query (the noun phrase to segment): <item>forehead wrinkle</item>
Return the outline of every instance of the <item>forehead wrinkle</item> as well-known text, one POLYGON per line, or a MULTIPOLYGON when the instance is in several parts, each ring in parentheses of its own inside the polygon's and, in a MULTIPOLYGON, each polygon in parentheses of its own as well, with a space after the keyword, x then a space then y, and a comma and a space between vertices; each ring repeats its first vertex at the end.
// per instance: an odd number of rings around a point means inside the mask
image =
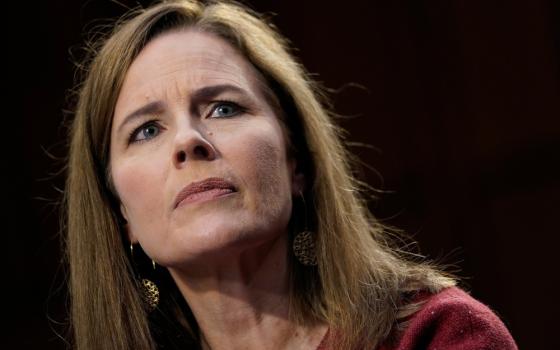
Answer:
MULTIPOLYGON (((146 72, 150 72, 154 73, 150 68, 155 66, 158 67, 156 72, 159 77, 164 77, 170 75, 174 75, 178 73, 188 74, 196 71, 196 69, 209 70, 228 74, 242 75, 244 70, 240 65, 233 62, 227 62, 231 60, 230 56, 224 53, 218 55, 214 52, 209 51, 205 53, 190 53, 179 57, 159 56, 154 57, 148 56, 139 56, 132 65, 127 73, 129 82, 131 76, 142 79, 146 76, 146 72)), ((136 78, 130 83, 135 83, 136 78)))
POLYGON ((195 90, 199 87, 205 85, 207 81, 216 81, 229 82, 238 87, 246 89, 250 86, 245 78, 242 74, 234 74, 228 71, 227 74, 223 74, 223 72, 218 72, 212 69, 206 69, 202 68, 194 72, 196 74, 187 74, 188 83, 189 87, 195 90))
POLYGON ((201 71, 210 73, 208 76, 202 77, 211 81, 224 82, 228 82, 236 86, 241 88, 254 98, 265 98, 266 96, 265 90, 268 89, 268 85, 261 73, 244 57, 236 51, 232 51, 237 59, 241 58, 240 62, 234 62, 231 58, 226 56, 224 60, 218 59, 209 59, 204 62, 205 63, 213 61, 215 66, 208 68, 202 68, 201 71), (225 73, 225 76, 221 76, 220 73, 225 73), (218 74, 214 76, 215 73, 219 73, 218 74))
POLYGON ((193 69, 190 67, 185 70, 185 74, 194 78, 201 82, 205 80, 219 80, 228 81, 239 87, 244 87, 246 90, 250 85, 247 76, 242 67, 234 63, 227 63, 222 60, 208 60, 202 65, 198 66, 193 69), (208 65, 208 61, 213 61, 214 64, 208 65))
POLYGON ((125 84, 133 100, 140 97, 142 101, 156 100, 162 97, 175 99, 180 98, 182 103, 187 102, 188 95, 203 86, 227 83, 240 87, 248 93, 253 98, 269 100, 266 96, 267 83, 257 69, 235 48, 220 38, 206 33, 204 35, 214 42, 208 46, 202 45, 195 39, 186 52, 166 41, 157 43, 158 39, 146 46, 133 63, 127 75, 130 80, 126 78, 125 84), (162 56, 162 52, 169 53, 162 56))
POLYGON ((235 75, 243 73, 243 69, 238 64, 226 62, 229 57, 219 58, 221 59, 205 56, 198 56, 194 57, 187 57, 179 59, 169 60, 163 60, 157 63, 160 66, 159 75, 164 76, 181 72, 189 74, 199 69, 218 72, 226 74, 235 74, 235 75))
POLYGON ((153 84, 154 81, 149 79, 135 85, 141 90, 146 84, 150 89, 152 94, 158 89, 169 89, 164 85, 169 85, 170 79, 177 92, 183 93, 185 89, 189 90, 194 90, 209 81, 214 81, 229 82, 236 86, 246 90, 252 86, 251 82, 246 75, 241 68, 234 64, 221 64, 212 67, 192 66, 182 69, 168 69, 160 74, 156 79, 162 84, 153 84), (234 69, 227 69, 230 67, 234 69))

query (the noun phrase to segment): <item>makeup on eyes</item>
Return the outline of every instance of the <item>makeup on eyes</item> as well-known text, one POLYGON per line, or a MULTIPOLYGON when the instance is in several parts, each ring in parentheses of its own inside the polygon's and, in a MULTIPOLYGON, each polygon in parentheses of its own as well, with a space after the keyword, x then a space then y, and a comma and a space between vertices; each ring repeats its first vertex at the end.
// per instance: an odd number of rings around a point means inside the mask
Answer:
MULTIPOLYGON (((246 90, 238 86, 229 84, 217 84, 203 87, 193 92, 189 97, 189 109, 191 114, 205 119, 223 119, 232 118, 242 114, 250 113, 258 108, 259 104, 254 99, 246 90), (224 115, 215 115, 217 110, 222 107, 233 109, 224 115)), ((128 145, 153 139, 159 135, 160 130, 152 137, 136 140, 138 133, 150 126, 162 128, 162 124, 161 119, 165 118, 165 102, 161 101, 154 101, 138 109, 127 116, 119 129, 123 126, 134 121, 140 122, 128 135, 126 141, 128 145), (159 119, 152 118, 154 114, 159 116, 159 119)))
MULTIPOLYGON (((232 99, 221 99, 219 100, 212 101, 207 104, 206 112, 197 113, 201 118, 208 119, 222 119, 233 118, 248 111, 248 109, 232 99), (232 110, 227 115, 215 116, 213 115, 217 113, 218 109, 224 107, 226 107, 232 110)), ((127 142, 129 145, 148 141, 158 136, 163 127, 161 124, 159 119, 150 119, 145 122, 142 122, 139 126, 134 128, 128 135, 127 142), (137 139, 138 135, 149 127, 155 127, 159 128, 153 136, 145 135, 145 138, 141 139, 137 139)))

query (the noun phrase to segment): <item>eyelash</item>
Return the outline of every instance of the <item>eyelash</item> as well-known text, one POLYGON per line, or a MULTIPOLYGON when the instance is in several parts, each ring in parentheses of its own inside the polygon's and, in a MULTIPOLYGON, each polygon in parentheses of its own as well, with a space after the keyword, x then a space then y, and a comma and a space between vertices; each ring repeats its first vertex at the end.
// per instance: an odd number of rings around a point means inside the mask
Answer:
MULTIPOLYGON (((212 108, 210 110, 208 119, 216 111, 218 107, 227 106, 235 108, 237 110, 231 116, 221 117, 215 117, 216 119, 223 118, 229 118, 234 117, 242 113, 246 112, 246 108, 233 101, 229 100, 219 100, 211 103, 212 108)), ((150 126, 155 126, 161 129, 161 126, 155 118, 146 122, 131 131, 128 138, 128 144, 136 143, 140 143, 145 141, 149 141, 151 138, 147 139, 135 140, 135 137, 144 129, 150 126)))
POLYGON ((224 117, 220 117, 223 118, 227 118, 236 116, 241 113, 246 112, 246 109, 237 103, 233 101, 229 100, 219 100, 211 103, 212 108, 210 109, 210 113, 208 113, 208 115, 212 115, 216 110, 218 107, 223 106, 229 106, 235 108, 236 110, 232 116, 224 117))
POLYGON ((150 126, 155 126, 161 129, 161 125, 159 125, 158 120, 154 119, 153 120, 146 121, 148 122, 142 124, 138 127, 134 129, 130 132, 128 140, 128 144, 139 143, 150 140, 151 139, 147 139, 135 140, 135 139, 140 132, 144 129, 150 126))

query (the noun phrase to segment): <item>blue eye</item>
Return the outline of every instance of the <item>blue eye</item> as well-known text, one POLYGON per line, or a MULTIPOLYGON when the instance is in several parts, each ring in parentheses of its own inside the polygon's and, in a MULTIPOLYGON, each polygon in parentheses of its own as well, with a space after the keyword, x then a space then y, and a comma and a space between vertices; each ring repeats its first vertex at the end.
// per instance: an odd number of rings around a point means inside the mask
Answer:
POLYGON ((131 134, 130 138, 130 142, 140 142, 148 140, 153 138, 157 136, 160 132, 160 128, 155 122, 150 122, 145 124, 134 130, 131 134))
POLYGON ((210 117, 219 118, 223 118, 232 117, 238 114, 242 111, 241 107, 235 103, 231 102, 219 102, 217 103, 216 103, 213 109, 212 109, 210 117))

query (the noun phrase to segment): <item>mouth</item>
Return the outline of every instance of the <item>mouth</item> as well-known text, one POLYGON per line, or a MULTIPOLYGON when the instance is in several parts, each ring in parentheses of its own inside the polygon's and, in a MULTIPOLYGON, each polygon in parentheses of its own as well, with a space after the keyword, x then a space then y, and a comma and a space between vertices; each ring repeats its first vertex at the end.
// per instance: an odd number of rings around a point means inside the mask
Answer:
POLYGON ((209 200, 236 192, 237 191, 234 185, 224 179, 215 177, 211 178, 208 178, 198 182, 193 182, 188 185, 179 192, 176 198, 174 208, 178 207, 185 204, 190 203, 209 200))

